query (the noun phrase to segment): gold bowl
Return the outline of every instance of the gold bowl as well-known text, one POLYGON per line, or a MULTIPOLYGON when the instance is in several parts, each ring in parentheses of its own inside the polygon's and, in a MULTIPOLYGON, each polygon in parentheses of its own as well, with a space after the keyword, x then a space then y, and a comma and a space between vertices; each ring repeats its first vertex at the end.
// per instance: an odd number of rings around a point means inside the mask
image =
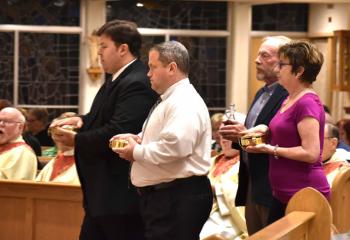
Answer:
POLYGON ((259 133, 249 133, 240 138, 239 141, 240 146, 244 148, 248 146, 254 146, 260 144, 265 143, 265 139, 263 134, 259 133))
POLYGON ((128 141, 124 139, 112 139, 114 140, 110 141, 109 146, 111 149, 118 148, 123 148, 127 146, 128 145, 128 141))

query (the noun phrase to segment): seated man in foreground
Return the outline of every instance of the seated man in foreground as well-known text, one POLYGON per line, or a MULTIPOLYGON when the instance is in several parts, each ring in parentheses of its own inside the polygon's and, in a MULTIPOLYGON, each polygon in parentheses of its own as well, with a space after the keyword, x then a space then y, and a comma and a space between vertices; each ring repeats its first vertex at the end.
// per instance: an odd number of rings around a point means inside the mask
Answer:
POLYGON ((350 159, 350 152, 340 148, 336 148, 339 141, 339 132, 338 128, 334 125, 330 123, 326 123, 325 126, 324 139, 324 143, 322 155, 323 167, 328 181, 331 187, 333 181, 338 173, 344 168, 349 167, 350 164, 346 161, 350 159))
POLYGON ((21 112, 15 108, 10 107, 6 107, 0 111, 0 179, 19 180, 34 180, 36 175, 37 167, 37 161, 36 156, 32 149, 26 144, 21 136, 24 128, 25 118, 21 112))

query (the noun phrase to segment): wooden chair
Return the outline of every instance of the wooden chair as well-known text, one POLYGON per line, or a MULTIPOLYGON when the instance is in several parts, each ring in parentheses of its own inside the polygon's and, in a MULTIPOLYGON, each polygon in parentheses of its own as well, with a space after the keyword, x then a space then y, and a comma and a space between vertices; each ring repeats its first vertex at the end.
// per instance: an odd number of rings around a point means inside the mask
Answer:
POLYGON ((266 227, 249 238, 252 240, 271 240, 284 239, 297 240, 301 239, 318 240, 331 240, 331 232, 332 212, 327 200, 323 195, 313 188, 308 187, 301 190, 292 197, 287 206, 285 217, 266 227))
POLYGON ((346 168, 339 172, 335 178, 332 185, 331 194, 331 198, 330 203, 333 213, 333 223, 339 233, 344 233, 350 231, 350 168, 346 168))

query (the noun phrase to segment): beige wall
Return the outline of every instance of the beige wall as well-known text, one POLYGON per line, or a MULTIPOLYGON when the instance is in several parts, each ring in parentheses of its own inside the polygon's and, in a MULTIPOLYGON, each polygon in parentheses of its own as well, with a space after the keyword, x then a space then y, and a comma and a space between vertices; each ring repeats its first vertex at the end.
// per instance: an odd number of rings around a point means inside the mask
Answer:
POLYGON ((80 79, 79 102, 79 110, 80 114, 84 114, 88 112, 91 106, 93 100, 98 90, 103 83, 104 75, 102 75, 100 79, 96 81, 92 81, 85 70, 90 66, 88 43, 87 37, 93 32, 93 30, 97 29, 104 24, 106 20, 105 1, 100 0, 98 1, 84 0, 85 5, 86 17, 85 19, 82 19, 85 33, 83 36, 81 48, 81 75, 80 79))
MULTIPOLYGON (((336 30, 350 30, 350 3, 339 3, 337 4, 311 4, 309 14, 309 36, 315 36, 329 35, 336 30)), ((314 85, 315 89, 321 97, 322 101, 330 107, 334 121, 337 121, 342 118, 350 116, 345 114, 343 107, 346 106, 350 106, 350 96, 349 92, 340 92, 331 88, 331 79, 329 74, 327 71, 332 63, 330 60, 330 47, 324 40, 315 40, 314 43, 320 48, 324 55, 326 60, 317 81, 314 85)))
POLYGON ((344 4, 310 4, 309 15, 309 24, 308 28, 311 35, 316 34, 324 34, 331 33, 335 30, 349 29, 349 18, 350 6, 349 2, 344 4))

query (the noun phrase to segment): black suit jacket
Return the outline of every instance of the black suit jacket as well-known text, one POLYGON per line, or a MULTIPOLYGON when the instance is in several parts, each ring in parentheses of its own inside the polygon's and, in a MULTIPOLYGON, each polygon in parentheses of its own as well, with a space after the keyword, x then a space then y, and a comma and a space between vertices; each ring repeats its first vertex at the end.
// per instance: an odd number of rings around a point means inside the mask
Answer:
MULTIPOLYGON (((239 183, 236 198, 236 206, 245 206, 247 199, 247 194, 249 182, 251 179, 252 195, 252 201, 257 204, 266 206, 270 207, 272 200, 272 193, 268 175, 269 167, 269 156, 266 154, 253 154, 249 153, 248 156, 249 170, 244 160, 240 161, 239 174, 239 183)), ((288 93, 282 86, 278 85, 269 100, 261 111, 256 121, 255 126, 261 124, 269 125, 271 120, 279 109, 284 99, 287 97, 288 93)), ((252 107, 257 99, 258 99, 263 92, 263 89, 260 89, 257 93, 251 106, 252 107)), ((241 160, 242 158, 242 149, 241 151, 241 160)))
POLYGON ((157 97, 156 93, 150 88, 150 82, 146 75, 148 70, 141 61, 137 60, 124 70, 120 76, 112 82, 106 83, 100 88, 94 100, 89 113, 82 117, 83 121, 83 126, 76 135, 75 156, 77 168, 82 187, 84 200, 84 209, 92 217, 113 214, 134 214, 138 212, 138 197, 134 188, 129 183, 129 162, 121 158, 109 148, 109 139, 116 134, 127 133, 139 133, 150 109, 156 101, 157 97))

